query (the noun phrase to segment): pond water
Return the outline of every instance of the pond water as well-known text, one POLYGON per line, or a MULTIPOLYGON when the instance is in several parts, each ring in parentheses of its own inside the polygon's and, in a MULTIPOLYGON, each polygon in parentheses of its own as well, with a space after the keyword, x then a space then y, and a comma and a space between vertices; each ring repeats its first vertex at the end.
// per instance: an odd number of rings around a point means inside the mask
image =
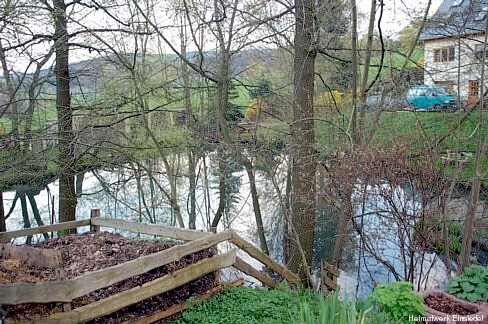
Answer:
MULTIPOLYGON (((84 175, 83 187, 79 197, 77 208, 77 219, 89 218, 91 209, 100 209, 102 217, 118 218, 173 226, 177 225, 174 212, 168 202, 167 195, 170 190, 169 180, 162 165, 157 167, 151 179, 145 172, 135 172, 133 167, 124 167, 117 170, 91 172, 84 175)), ((356 214, 367 214, 376 216, 363 217, 361 225, 371 239, 370 246, 367 250, 358 236, 352 236, 345 248, 344 261, 338 282, 344 295, 362 297, 374 289, 374 284, 395 281, 393 274, 383 263, 378 261, 378 255, 400 273, 408 261, 404 257, 406 245, 412 234, 407 231, 403 233, 407 241, 398 241, 399 232, 404 231, 392 219, 388 210, 389 206, 375 194, 375 188, 368 188, 369 196, 357 209, 356 214)), ((283 193, 285 189, 286 158, 276 157, 274 180, 269 174, 260 171, 256 172, 257 186, 269 244, 272 257, 282 262, 281 217, 276 188, 283 193)), ((231 228, 259 247, 248 179, 245 171, 235 166, 228 171, 229 182, 228 186, 229 202, 219 229, 231 228)), ((210 156, 200 160, 197 165, 196 206, 196 229, 207 230, 218 205, 218 176, 214 171, 216 167, 210 156)), ((420 287, 438 287, 446 282, 446 268, 443 263, 435 254, 427 253, 422 255, 414 254, 415 278, 422 280, 420 287)), ((40 213, 45 224, 51 224, 52 196, 57 206, 58 185, 55 181, 35 197, 40 213)), ((187 227, 190 209, 188 177, 182 172, 174 181, 178 192, 177 196, 182 216, 187 227)), ((328 226, 318 227, 316 249, 317 259, 326 258, 331 254, 334 233, 330 231, 330 226, 335 226, 329 219, 328 226)), ((408 197, 403 190, 395 188, 396 204, 401 206, 411 214, 418 213, 420 206, 414 199, 408 197)), ((21 229, 23 225, 20 204, 17 204, 12 214, 7 221, 7 230, 21 229)), ((9 210, 15 196, 15 192, 5 192, 4 197, 5 211, 9 210)), ((250 261, 255 267, 261 267, 258 261, 250 261)), ((174 163, 185 164, 184 160, 174 161, 174 163)), ((244 253, 239 257, 248 258, 244 253)), ((319 211, 326 216, 327 212, 319 211)))
POLYGON ((430 288, 438 288, 445 285, 447 278, 447 269, 443 261, 434 253, 412 251, 416 243, 417 238, 414 234, 414 229, 422 212, 422 204, 417 197, 408 190, 385 183, 374 186, 366 185, 357 185, 356 194, 360 201, 355 212, 355 217, 359 218, 358 222, 364 235, 353 234, 354 251, 350 257, 352 264, 350 268, 339 281, 340 285, 350 294, 363 297, 372 291, 376 284, 392 282, 397 280, 408 281, 410 276, 414 278, 414 286, 419 290, 430 288), (400 277, 395 279, 394 272, 400 277))

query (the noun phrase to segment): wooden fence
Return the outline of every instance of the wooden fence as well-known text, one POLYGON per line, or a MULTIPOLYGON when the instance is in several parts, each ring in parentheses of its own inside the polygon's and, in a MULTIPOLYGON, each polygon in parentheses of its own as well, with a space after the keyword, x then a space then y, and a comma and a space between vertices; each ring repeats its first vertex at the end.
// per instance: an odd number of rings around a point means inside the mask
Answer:
POLYGON ((322 288, 321 286, 322 291, 326 292, 331 290, 334 291, 338 289, 337 279, 340 275, 340 270, 335 266, 330 264, 325 261, 321 261, 321 274, 322 288))
MULTIPOLYGON (((263 253, 232 230, 228 230, 214 234, 206 232, 164 226, 139 223, 121 220, 96 217, 91 219, 0 233, 0 242, 8 242, 13 238, 70 229, 89 225, 92 230, 99 230, 100 226, 137 233, 159 236, 188 242, 127 262, 103 269, 86 273, 73 279, 66 279, 61 272, 57 280, 35 283, 22 282, 11 284, 0 284, 0 304, 46 303, 59 302, 69 305, 72 300, 94 291, 175 261, 189 254, 205 249, 213 247, 222 242, 227 241, 232 243, 276 273, 293 285, 298 285, 299 277, 263 253)), ((35 323, 75 323, 88 321, 114 312, 128 306, 179 287, 202 276, 220 269, 232 266, 271 287, 275 287, 279 282, 236 256, 236 248, 227 252, 205 259, 140 286, 127 290, 92 303, 72 310, 68 307, 64 307, 64 312, 56 313, 42 319, 36 319, 35 323)), ((55 252, 32 248, 27 252, 10 245, 0 245, 0 257, 22 257, 22 253, 26 253, 30 256, 24 258, 35 264, 48 264, 54 268, 62 268, 60 255, 55 252)))

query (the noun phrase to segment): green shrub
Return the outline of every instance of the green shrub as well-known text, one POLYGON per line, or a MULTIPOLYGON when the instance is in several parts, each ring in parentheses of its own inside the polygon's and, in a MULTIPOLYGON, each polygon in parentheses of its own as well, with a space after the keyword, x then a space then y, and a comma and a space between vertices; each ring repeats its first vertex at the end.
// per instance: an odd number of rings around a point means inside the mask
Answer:
POLYGON ((488 269, 485 267, 477 265, 472 265, 465 269, 462 275, 453 278, 450 282, 447 288, 447 292, 455 295, 459 298, 467 300, 471 302, 484 301, 488 301, 488 269))
POLYGON ((425 315, 425 308, 423 304, 422 296, 414 294, 413 289, 413 284, 409 282, 395 282, 390 284, 378 284, 373 292, 367 297, 368 303, 372 304, 377 307, 379 311, 388 314, 391 319, 398 322, 408 323, 409 316, 420 316, 425 315))

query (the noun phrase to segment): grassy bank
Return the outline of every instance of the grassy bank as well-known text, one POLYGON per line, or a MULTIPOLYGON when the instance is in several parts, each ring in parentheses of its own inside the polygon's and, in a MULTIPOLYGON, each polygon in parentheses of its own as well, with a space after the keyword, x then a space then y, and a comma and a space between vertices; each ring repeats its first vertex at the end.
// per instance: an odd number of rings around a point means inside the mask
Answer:
MULTIPOLYGON (((463 111, 453 113, 439 112, 417 112, 409 111, 383 112, 377 121, 374 113, 367 114, 365 134, 374 134, 371 139, 371 145, 382 148, 388 148, 400 143, 408 145, 413 150, 435 149, 442 157, 446 155, 448 151, 459 151, 471 153, 475 153, 478 141, 479 131, 483 141, 488 135, 488 125, 484 122, 484 127, 480 129, 480 120, 479 111, 475 110, 471 114, 463 111)), ((320 151, 326 154, 336 149, 342 150, 350 148, 350 140, 344 131, 348 129, 348 116, 340 116, 319 118, 316 123, 316 129, 317 145, 320 151)), ((470 179, 473 175, 474 155, 467 158, 459 167, 458 179, 462 181, 470 179)), ((446 175, 453 175, 456 166, 453 162, 451 165, 445 165, 446 175)), ((483 170, 488 170, 488 157, 483 157, 483 170)), ((444 163, 440 158, 439 163, 444 163)))

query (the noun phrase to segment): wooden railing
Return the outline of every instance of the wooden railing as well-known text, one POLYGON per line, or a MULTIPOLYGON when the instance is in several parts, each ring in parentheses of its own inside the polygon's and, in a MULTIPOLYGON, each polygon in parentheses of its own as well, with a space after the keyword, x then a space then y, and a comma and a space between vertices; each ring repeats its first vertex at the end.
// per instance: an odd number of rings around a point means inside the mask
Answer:
POLYGON ((338 289, 338 287, 337 280, 340 275, 340 269, 335 266, 323 260, 321 262, 321 274, 322 288, 321 286, 322 291, 330 291, 330 290, 334 291, 338 289))
MULTIPOLYGON (((89 293, 180 259, 185 256, 214 246, 225 241, 232 243, 276 273, 293 285, 299 285, 299 277, 263 253, 232 230, 228 230, 213 234, 211 233, 165 226, 131 222, 118 219, 96 218, 0 233, 0 242, 7 242, 14 238, 56 231, 66 230, 82 226, 89 226, 93 229, 100 227, 106 227, 138 233, 153 235, 189 242, 183 244, 127 262, 88 273, 72 279, 61 279, 37 283, 22 282, 11 284, 0 284, 0 304, 46 303, 55 302, 69 303, 74 299, 89 293)), ((236 248, 227 252, 205 259, 140 286, 75 309, 65 308, 66 312, 56 313, 44 319, 37 319, 35 323, 74 323, 88 321, 111 313, 133 304, 176 288, 209 273, 231 266, 257 279, 267 286, 274 287, 280 283, 265 272, 260 271, 236 256, 236 248)), ((33 263, 37 259, 56 268, 62 268, 57 254, 52 256, 38 249, 41 254, 38 258, 28 257, 33 263)), ((11 245, 0 245, 0 256, 19 255, 11 245)))

